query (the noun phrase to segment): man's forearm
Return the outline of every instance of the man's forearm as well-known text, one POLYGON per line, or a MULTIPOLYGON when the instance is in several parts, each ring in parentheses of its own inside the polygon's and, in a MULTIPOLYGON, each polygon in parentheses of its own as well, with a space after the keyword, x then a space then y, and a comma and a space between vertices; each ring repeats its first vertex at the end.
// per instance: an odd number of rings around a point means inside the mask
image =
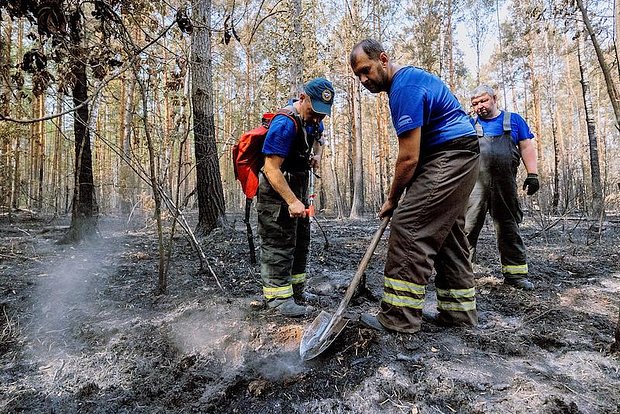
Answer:
POLYGON ((402 194, 412 180, 417 164, 417 160, 397 160, 395 166, 395 170, 388 198, 393 204, 397 204, 402 194))
POLYGON ((394 177, 392 182, 388 199, 396 207, 402 194, 412 180, 419 161, 421 133, 421 128, 419 127, 399 136, 399 152, 395 164, 394 177))
POLYGON ((274 189, 283 199, 289 206, 296 201, 297 197, 291 189, 282 172, 280 169, 266 168, 265 167, 264 172, 269 182, 274 189))
POLYGON ((519 146, 522 160, 527 172, 533 174, 538 174, 537 165, 537 153, 536 148, 532 140, 528 140, 528 142, 520 142, 519 146))

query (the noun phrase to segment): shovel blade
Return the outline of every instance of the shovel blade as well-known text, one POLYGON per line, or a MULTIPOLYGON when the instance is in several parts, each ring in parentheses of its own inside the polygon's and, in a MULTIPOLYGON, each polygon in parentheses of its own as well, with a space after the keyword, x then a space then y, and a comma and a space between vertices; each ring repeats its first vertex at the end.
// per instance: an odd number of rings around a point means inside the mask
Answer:
POLYGON ((338 336, 347 324, 348 320, 341 317, 336 317, 325 311, 321 312, 308 327, 305 331, 300 344, 300 355, 303 360, 309 360, 314 358, 324 352, 338 336))

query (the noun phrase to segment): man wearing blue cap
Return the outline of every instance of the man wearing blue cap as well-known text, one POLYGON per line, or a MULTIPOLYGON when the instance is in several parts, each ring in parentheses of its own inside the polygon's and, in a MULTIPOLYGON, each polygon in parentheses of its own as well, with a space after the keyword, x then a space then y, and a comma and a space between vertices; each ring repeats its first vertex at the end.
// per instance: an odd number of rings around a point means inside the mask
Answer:
POLYGON ((257 200, 258 222, 258 232, 261 239, 261 276, 263 284, 263 293, 269 307, 277 309, 282 315, 293 317, 304 316, 313 311, 313 307, 301 304, 314 296, 303 291, 306 277, 306 266, 310 240, 309 219, 306 213, 309 169, 317 167, 320 156, 320 140, 321 122, 326 115, 330 115, 334 96, 334 90, 332 84, 324 78, 315 78, 304 85, 298 100, 295 100, 283 110, 292 115, 279 114, 274 117, 269 127, 263 148, 265 163, 260 175, 257 200))

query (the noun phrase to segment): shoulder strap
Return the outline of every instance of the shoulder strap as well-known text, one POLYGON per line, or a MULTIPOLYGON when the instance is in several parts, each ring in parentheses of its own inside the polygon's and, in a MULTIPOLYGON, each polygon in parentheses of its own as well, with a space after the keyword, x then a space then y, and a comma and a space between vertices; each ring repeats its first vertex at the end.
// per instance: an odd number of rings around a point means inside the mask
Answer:
POLYGON ((292 105, 289 105, 285 107, 280 109, 276 114, 277 115, 279 114, 284 115, 288 117, 294 121, 295 129, 296 129, 296 133, 300 133, 298 132, 303 129, 303 125, 302 121, 300 117, 293 107, 292 105))
POLYGON ((511 113, 507 111, 504 112, 503 123, 503 128, 504 132, 511 132, 511 113))
POLYGON ((481 125, 478 121, 478 116, 474 117, 474 126, 476 133, 477 136, 479 137, 483 137, 484 135, 483 130, 481 125))

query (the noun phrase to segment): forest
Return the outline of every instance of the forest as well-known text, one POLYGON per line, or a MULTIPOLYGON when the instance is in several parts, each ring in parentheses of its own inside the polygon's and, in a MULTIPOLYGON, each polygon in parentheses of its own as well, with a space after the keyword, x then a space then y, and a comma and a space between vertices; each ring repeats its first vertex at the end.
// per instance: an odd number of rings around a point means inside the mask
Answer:
MULTIPOLYGON (((620 257, 620 2, 616 0, 429 0, 379 1, 253 0, 0 0, 0 413, 284 413, 620 413, 620 257), (304 82, 318 76, 330 79, 336 91, 331 116, 326 118, 321 166, 315 183, 317 216, 311 221, 310 288, 320 296, 320 310, 336 309, 379 222, 376 216, 391 187, 398 148, 386 95, 366 92, 348 65, 352 45, 369 36, 382 42, 394 60, 434 73, 445 82, 467 112, 471 112, 470 91, 484 83, 497 90, 501 109, 521 114, 535 134, 540 189, 534 196, 519 195, 525 216, 521 229, 527 248, 533 292, 503 285, 493 225, 488 219, 481 234, 475 274, 480 326, 469 329, 426 326, 415 335, 381 333, 366 328, 356 320, 362 312, 378 310, 389 227, 366 270, 365 294, 354 297, 347 312, 350 322, 329 350, 312 362, 299 357, 300 338, 315 316, 288 320, 262 305, 256 211, 236 180, 230 151, 243 133, 259 125, 263 114, 276 111, 298 95, 304 82)), ((521 165, 517 182, 522 183, 527 173, 521 165)), ((434 306, 432 287, 425 306, 434 306)))

